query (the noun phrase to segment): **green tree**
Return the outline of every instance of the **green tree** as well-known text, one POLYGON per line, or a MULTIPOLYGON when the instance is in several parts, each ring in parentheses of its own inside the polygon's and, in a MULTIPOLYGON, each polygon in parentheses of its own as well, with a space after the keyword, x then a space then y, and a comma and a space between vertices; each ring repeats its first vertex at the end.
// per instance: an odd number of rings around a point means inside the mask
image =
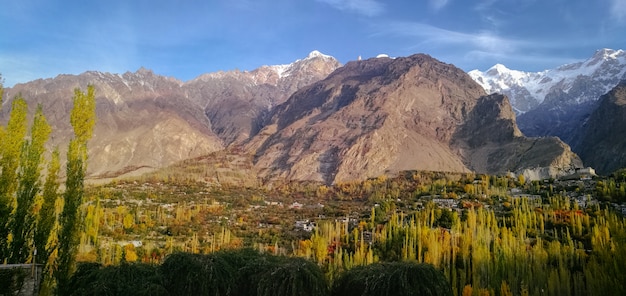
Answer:
POLYGON ((46 180, 45 180, 43 188, 43 201, 39 213, 34 236, 34 244, 37 251, 36 262, 46 264, 52 251, 55 246, 49 246, 48 241, 56 221, 55 204, 58 197, 58 191, 59 187, 58 176, 60 169, 59 150, 55 149, 52 154, 50 162, 48 163, 46 180))
POLYGON ((406 262, 394 262, 392 263, 377 263, 366 266, 357 267, 343 273, 338 280, 334 283, 331 295, 344 296, 353 296, 369 295, 373 296, 382 295, 394 295, 398 296, 421 295, 452 295, 452 289, 445 276, 431 265, 406 262))
POLYGON ((11 214, 14 209, 14 195, 16 191, 18 182, 18 175, 17 171, 19 166, 20 154, 26 133, 26 125, 27 105, 23 98, 17 96, 13 102, 10 116, 6 130, 0 129, 0 192, 0 260, 5 261, 9 256, 8 236, 10 232, 9 226, 11 214))
POLYGON ((123 263, 119 265, 103 267, 97 263, 86 263, 80 264, 70 281, 70 287, 67 294, 60 295, 71 295, 75 296, 84 295, 155 295, 171 295, 161 286, 161 278, 159 274, 157 266, 141 263, 123 263))
POLYGON ((87 161, 87 141, 91 138, 95 121, 95 94, 94 85, 89 85, 86 93, 76 88, 73 100, 73 108, 70 115, 70 122, 74 130, 74 137, 70 142, 67 154, 66 181, 66 188, 63 196, 64 200, 64 206, 60 216, 60 231, 58 237, 58 256, 56 263, 55 278, 59 294, 66 294, 70 277, 75 268, 75 259, 79 242, 79 228, 81 224, 80 207, 82 203, 84 194, 84 183, 87 161))
POLYGON ((25 141, 22 149, 20 165, 18 171, 18 186, 16 194, 16 208, 10 223, 10 227, 12 234, 12 241, 10 245, 10 252, 9 263, 26 263, 32 248, 30 241, 32 237, 35 220, 33 206, 36 196, 40 190, 40 177, 45 145, 48 139, 51 129, 47 122, 40 104, 35 114, 31 128, 30 136, 30 140, 25 141))

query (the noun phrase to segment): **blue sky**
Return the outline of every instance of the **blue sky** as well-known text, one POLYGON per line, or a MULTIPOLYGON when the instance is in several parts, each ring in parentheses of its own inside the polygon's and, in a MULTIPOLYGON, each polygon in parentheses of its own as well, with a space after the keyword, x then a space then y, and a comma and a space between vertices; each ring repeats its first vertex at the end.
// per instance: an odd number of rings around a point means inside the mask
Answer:
POLYGON ((64 1, 34 0, 3 1, 0 10, 0 71, 7 86, 36 79, 53 77, 59 74, 78 74, 90 69, 115 73, 133 72, 142 66, 161 74, 187 81, 203 73, 232 69, 251 70, 263 65, 289 63, 315 50, 334 56, 343 64, 360 56, 367 58, 383 53, 393 56, 406 56, 416 53, 426 53, 442 61, 453 64, 467 71, 474 69, 484 70, 499 62, 516 70, 539 71, 590 57, 599 48, 624 49, 626 45, 626 0, 415 0, 411 1, 353 0, 186 0, 173 1, 153 0, 64 1))

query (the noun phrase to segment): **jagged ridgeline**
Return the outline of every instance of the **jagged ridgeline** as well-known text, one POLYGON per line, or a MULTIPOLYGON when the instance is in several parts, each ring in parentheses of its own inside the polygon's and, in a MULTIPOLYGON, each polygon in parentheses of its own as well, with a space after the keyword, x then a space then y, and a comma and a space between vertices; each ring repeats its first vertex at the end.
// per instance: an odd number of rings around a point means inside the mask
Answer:
POLYGON ((88 72, 78 75, 60 75, 56 78, 32 81, 6 90, 11 94, 22 93, 30 102, 42 104, 44 112, 53 125, 52 144, 67 138, 71 131, 67 123, 69 89, 93 83, 98 93, 96 110, 99 118, 89 149, 88 177, 97 178, 137 175, 183 161, 225 150, 252 157, 251 167, 256 177, 265 180, 301 180, 333 182, 363 179, 410 169, 454 172, 505 173, 525 173, 529 179, 552 177, 583 165, 566 144, 555 138, 529 139, 520 133, 508 99, 502 96, 490 96, 462 70, 422 54, 394 59, 384 57, 350 62, 343 67, 333 58, 313 51, 308 57, 287 65, 267 66, 251 71, 232 71, 206 74, 187 82, 157 75, 143 68, 134 73, 117 74, 88 72))
POLYGON ((533 139, 524 137, 517 127, 514 114, 507 98, 501 95, 489 95, 462 70, 423 54, 408 57, 380 58, 350 62, 332 73, 326 78, 296 92, 284 103, 275 108, 266 126, 249 147, 255 152, 255 165, 263 177, 321 181, 329 183, 351 180, 361 180, 391 172, 415 169, 420 170, 501 174, 508 172, 527 173, 534 178, 550 177, 582 165, 579 158, 558 138, 533 139))
POLYGON ((579 155, 586 166, 590 166, 596 169, 598 173, 607 175, 619 168, 626 167, 626 160, 623 156, 624 137, 614 136, 623 134, 624 126, 622 109, 619 104, 613 106, 614 99, 605 99, 606 96, 620 96, 620 81, 626 80, 626 50, 599 49, 588 59, 539 72, 527 72, 509 69, 499 64, 484 72, 474 70, 469 72, 473 79, 483 86, 488 93, 501 93, 508 96, 518 117, 518 123, 522 132, 529 136, 556 136, 572 147, 573 151, 579 155))

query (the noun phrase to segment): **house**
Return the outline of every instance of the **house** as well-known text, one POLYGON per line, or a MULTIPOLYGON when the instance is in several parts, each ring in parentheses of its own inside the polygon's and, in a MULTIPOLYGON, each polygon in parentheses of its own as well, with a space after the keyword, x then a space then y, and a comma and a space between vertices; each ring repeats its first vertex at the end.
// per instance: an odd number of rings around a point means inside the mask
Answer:
POLYGON ((438 207, 451 209, 453 208, 456 208, 458 204, 458 201, 454 199, 449 199, 435 198, 432 200, 438 207))
POLYGON ((303 205, 303 204, 297 202, 293 202, 289 207, 291 209, 302 209, 303 205))
POLYGON ((297 229, 301 229, 307 232, 311 232, 315 229, 316 225, 316 223, 307 219, 305 220, 299 220, 295 222, 295 226, 297 229))
POLYGON ((587 168, 576 168, 574 173, 569 175, 567 175, 561 178, 561 180, 590 180, 597 175, 594 168, 589 167, 585 167, 587 168))

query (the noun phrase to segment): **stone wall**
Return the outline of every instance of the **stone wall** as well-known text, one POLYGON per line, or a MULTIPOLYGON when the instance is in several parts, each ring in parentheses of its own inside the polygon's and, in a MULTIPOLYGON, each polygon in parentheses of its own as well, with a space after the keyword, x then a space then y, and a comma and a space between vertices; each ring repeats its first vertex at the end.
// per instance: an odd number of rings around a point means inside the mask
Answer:
POLYGON ((39 264, 0 264, 0 270, 5 269, 17 269, 21 271, 24 276, 24 281, 21 286, 17 295, 24 296, 33 296, 38 294, 39 286, 41 282, 43 265, 39 264))

